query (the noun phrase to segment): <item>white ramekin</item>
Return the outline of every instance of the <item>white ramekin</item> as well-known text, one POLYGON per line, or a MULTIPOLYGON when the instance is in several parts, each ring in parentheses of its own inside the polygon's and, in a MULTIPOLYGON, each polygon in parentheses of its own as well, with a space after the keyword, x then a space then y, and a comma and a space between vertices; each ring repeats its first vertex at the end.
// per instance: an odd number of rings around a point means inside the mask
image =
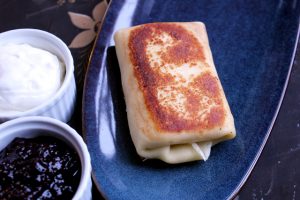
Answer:
POLYGON ((39 136, 49 136, 57 138, 62 140, 72 148, 76 150, 80 158, 81 164, 81 177, 79 185, 77 190, 73 198, 75 200, 86 200, 91 199, 91 191, 92 187, 91 174, 91 167, 90 156, 86 145, 80 135, 76 131, 66 124, 58 120, 52 118, 46 117, 34 116, 32 117, 23 117, 16 119, 0 124, 0 150, 6 147, 13 139, 17 137, 26 138, 31 138, 39 136))
POLYGON ((67 123, 70 119, 74 110, 74 107, 76 99, 76 87, 74 73, 74 66, 73 59, 71 53, 69 49, 63 41, 54 35, 44 31, 35 29, 17 29, 1 33, 0 34, 0 46, 9 43, 17 43, 15 44, 26 43, 32 45, 32 46, 46 50, 54 54, 60 58, 64 62, 66 69, 65 77, 61 87, 55 94, 42 104, 27 111, 13 114, 0 113, 0 123, 16 118, 24 116, 46 116, 54 118, 60 120, 67 123))

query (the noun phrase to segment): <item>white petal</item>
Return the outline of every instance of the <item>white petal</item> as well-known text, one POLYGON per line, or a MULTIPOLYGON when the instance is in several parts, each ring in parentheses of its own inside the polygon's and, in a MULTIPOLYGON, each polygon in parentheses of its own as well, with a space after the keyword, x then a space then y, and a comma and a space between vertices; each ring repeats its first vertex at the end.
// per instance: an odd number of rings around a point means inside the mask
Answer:
POLYGON ((94 20, 90 17, 86 15, 78 13, 70 12, 68 12, 69 15, 72 23, 77 27, 81 29, 93 29, 95 24, 94 20))
POLYGON ((105 12, 107 8, 107 2, 104 0, 102 2, 97 4, 94 8, 92 14, 95 21, 97 22, 101 21, 105 12))
POLYGON ((94 39, 96 35, 96 33, 92 30, 87 30, 85 31, 84 31, 78 34, 73 40, 69 46, 71 48, 80 48, 86 46, 91 43, 94 39))

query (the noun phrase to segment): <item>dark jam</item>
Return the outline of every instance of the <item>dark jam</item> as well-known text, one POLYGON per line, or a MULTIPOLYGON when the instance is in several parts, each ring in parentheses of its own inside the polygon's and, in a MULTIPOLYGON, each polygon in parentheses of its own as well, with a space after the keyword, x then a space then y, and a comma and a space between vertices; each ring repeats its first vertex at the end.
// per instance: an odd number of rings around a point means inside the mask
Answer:
POLYGON ((65 143, 53 137, 41 136, 42 137, 30 138, 32 139, 18 138, 14 139, 7 147, 0 152, 0 199, 72 199, 76 191, 79 184, 81 173, 81 167, 79 157, 76 152, 65 143))

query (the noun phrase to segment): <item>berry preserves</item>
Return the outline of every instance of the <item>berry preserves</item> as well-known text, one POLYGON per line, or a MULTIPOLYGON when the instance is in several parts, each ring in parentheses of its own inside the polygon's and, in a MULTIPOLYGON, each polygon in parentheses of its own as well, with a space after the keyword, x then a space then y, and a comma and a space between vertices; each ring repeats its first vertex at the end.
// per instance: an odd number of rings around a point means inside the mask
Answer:
POLYGON ((80 182, 81 170, 80 159, 76 152, 65 143, 56 138, 44 136, 28 139, 24 138, 16 138, 5 148, 0 153, 0 199, 71 199, 74 195, 80 182))

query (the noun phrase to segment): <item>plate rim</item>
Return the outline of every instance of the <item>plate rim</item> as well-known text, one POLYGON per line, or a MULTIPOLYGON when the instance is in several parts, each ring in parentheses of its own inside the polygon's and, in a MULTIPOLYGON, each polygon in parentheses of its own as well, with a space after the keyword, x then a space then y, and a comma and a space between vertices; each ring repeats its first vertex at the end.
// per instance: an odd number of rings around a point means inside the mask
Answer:
POLYGON ((286 78, 281 95, 274 114, 268 129, 264 138, 263 139, 262 143, 259 148, 253 161, 247 170, 246 174, 245 174, 240 183, 227 199, 234 199, 234 197, 238 195, 238 193, 244 185, 248 179, 253 170, 257 163, 265 147, 269 137, 271 133, 277 118, 282 105, 289 82, 292 69, 295 58, 299 40, 300 30, 300 23, 298 23, 297 33, 292 55, 288 69, 288 74, 287 72, 286 78))
MULTIPOLYGON (((269 137, 273 129, 279 113, 288 87, 291 74, 293 67, 296 54, 299 41, 300 33, 300 19, 299 17, 298 22, 297 32, 294 45, 293 46, 293 51, 288 68, 288 71, 286 75, 285 80, 279 100, 276 107, 275 112, 268 128, 260 146, 254 158, 240 182, 232 192, 225 199, 233 199, 237 196, 239 192, 248 180, 260 157, 265 147, 269 137)), ((97 47, 97 43, 100 38, 99 38, 103 25, 105 22, 110 9, 111 5, 114 0, 110 0, 108 4, 104 16, 103 14, 102 22, 98 30, 94 41, 92 47, 92 49, 88 57, 89 58, 87 63, 86 74, 84 80, 83 88, 82 105, 82 127, 83 139, 87 144, 87 134, 85 128, 85 124, 86 124, 84 116, 85 109, 85 99, 88 76, 87 76, 90 70, 92 61, 94 57, 95 50, 97 47)), ((108 197, 103 190, 100 183, 97 179, 93 168, 92 171, 92 179, 98 191, 104 199, 107 199, 108 197)))
MULTIPOLYGON (((92 46, 92 48, 88 56, 87 66, 86 71, 86 73, 84 77, 83 86, 82 98, 81 107, 81 113, 82 131, 82 135, 83 139, 87 145, 87 134, 85 128, 85 120, 84 116, 85 108, 85 104, 86 88, 85 90, 87 84, 88 76, 87 76, 89 72, 91 67, 91 63, 94 57, 95 50, 97 46, 97 42, 99 39, 100 34, 104 23, 105 23, 106 19, 107 16, 113 0, 102 0, 107 2, 107 7, 104 13, 102 18, 101 23, 98 29, 94 40, 92 46)), ((108 198, 103 190, 100 185, 98 180, 97 180, 95 172, 92 166, 91 177, 93 182, 96 187, 97 190, 101 195, 104 199, 108 199, 108 198)))

